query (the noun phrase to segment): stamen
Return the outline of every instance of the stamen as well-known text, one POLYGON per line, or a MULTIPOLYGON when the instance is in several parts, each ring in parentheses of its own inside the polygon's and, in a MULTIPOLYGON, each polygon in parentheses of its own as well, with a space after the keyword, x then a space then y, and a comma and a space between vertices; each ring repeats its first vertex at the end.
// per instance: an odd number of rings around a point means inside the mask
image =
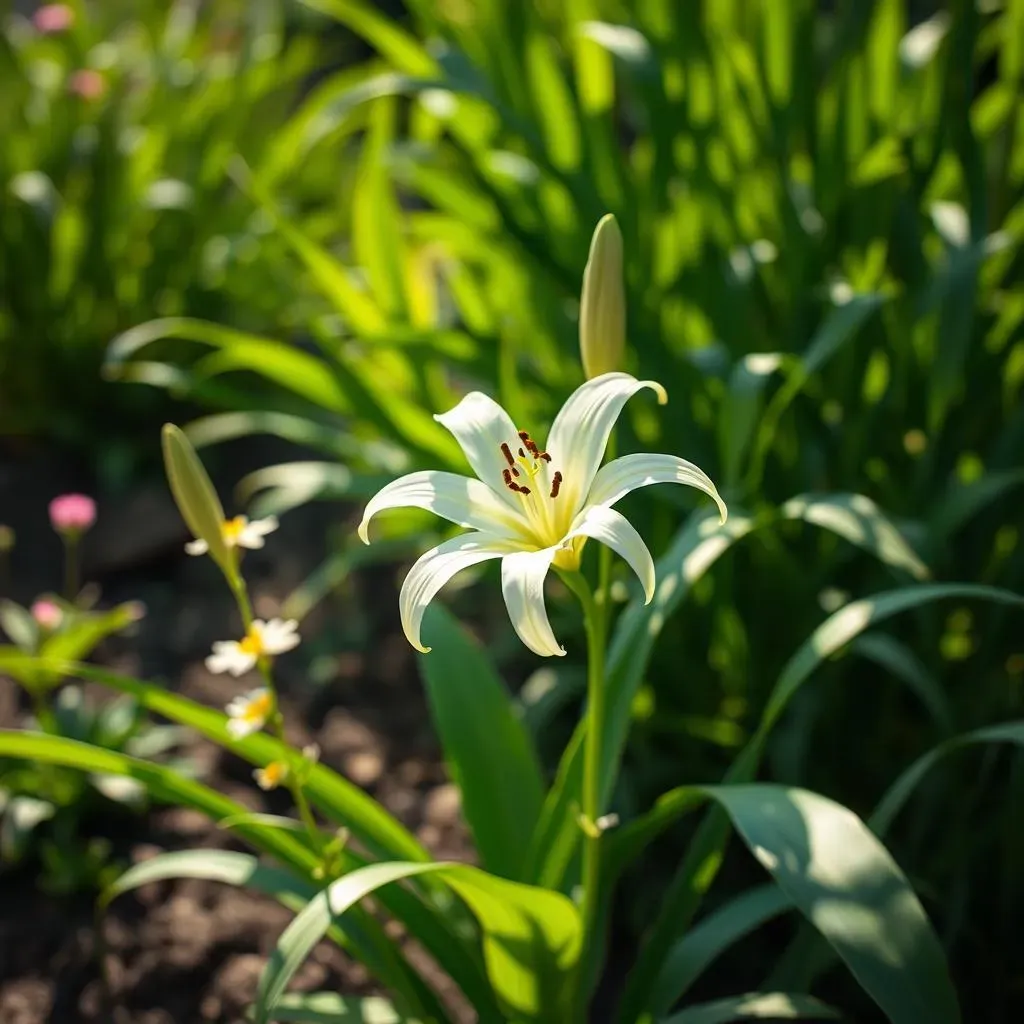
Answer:
POLYGON ((560 471, 556 471, 553 476, 550 496, 552 499, 557 498, 563 477, 560 471))
POLYGON ((519 492, 526 496, 527 496, 531 493, 531 489, 528 487, 515 485, 519 487, 518 488, 519 492))
POLYGON ((510 487, 512 485, 511 472, 507 468, 503 470, 503 479, 507 487, 510 487))
POLYGON ((514 458, 507 443, 503 442, 500 447, 501 451, 509 466, 514 466, 514 458))
POLYGON ((526 458, 526 454, 523 448, 521 446, 518 450, 518 455, 519 453, 520 458, 524 459, 526 458))
POLYGON ((551 463, 551 457, 546 451, 538 453, 537 458, 546 462, 551 463))
POLYGON ((519 471, 514 465, 511 470, 511 474, 516 477, 520 475, 519 471))

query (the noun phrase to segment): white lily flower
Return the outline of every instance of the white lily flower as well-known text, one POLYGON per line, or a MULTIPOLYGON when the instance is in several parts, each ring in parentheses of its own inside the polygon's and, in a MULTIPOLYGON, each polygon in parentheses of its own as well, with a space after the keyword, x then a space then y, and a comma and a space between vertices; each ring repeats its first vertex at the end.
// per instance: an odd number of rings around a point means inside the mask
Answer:
POLYGON ((262 729, 273 709, 273 699, 269 689, 262 687, 234 698, 225 709, 228 716, 227 731, 235 739, 241 739, 262 729))
POLYGON ((654 391, 661 405, 668 399, 663 387, 655 381, 640 381, 626 373, 610 372, 587 381, 571 395, 553 422, 545 451, 524 432, 518 431, 505 409, 479 391, 470 393, 452 410, 435 418, 455 436, 477 476, 423 470, 402 477, 385 486, 367 503, 358 534, 368 544, 368 524, 374 515, 389 508, 421 507, 473 531, 442 543, 425 554, 411 568, 399 595, 403 631, 416 650, 429 651, 419 640, 422 617, 431 600, 455 573, 487 559, 501 558, 503 594, 513 626, 523 642, 540 656, 564 655, 549 623, 543 596, 544 581, 551 566, 576 570, 586 538, 598 539, 624 558, 640 579, 648 603, 654 595, 655 569, 650 553, 634 527, 611 506, 634 489, 665 481, 696 487, 716 501, 723 523, 728 512, 711 479, 694 464, 672 455, 646 453, 627 455, 600 466, 610 434, 627 399, 645 387, 654 391))
MULTIPOLYGON (((272 516, 250 521, 245 515, 239 515, 222 523, 221 530, 224 541, 228 548, 243 548, 253 550, 264 548, 265 536, 275 531, 279 525, 277 517, 272 516)), ((208 545, 205 540, 198 538, 184 545, 188 554, 196 556, 205 555, 208 551, 208 545)))
POLYGON ((298 624, 297 620, 284 620, 277 618, 268 621, 254 620, 246 635, 239 641, 219 641, 212 644, 213 653, 205 659, 206 668, 213 673, 229 673, 237 677, 252 669, 261 657, 269 657, 289 651, 299 644, 300 638, 297 633, 298 624))

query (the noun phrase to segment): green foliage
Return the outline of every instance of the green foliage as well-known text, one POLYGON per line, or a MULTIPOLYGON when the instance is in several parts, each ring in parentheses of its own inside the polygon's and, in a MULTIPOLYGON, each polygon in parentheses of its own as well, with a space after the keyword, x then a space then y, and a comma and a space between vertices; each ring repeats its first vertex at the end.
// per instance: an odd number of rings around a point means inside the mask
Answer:
MULTIPOLYGON (((261 432, 311 445, 322 458, 266 468, 242 483, 262 514, 321 497, 362 499, 406 469, 464 469, 460 452, 434 417, 471 386, 500 395, 519 424, 545 423, 580 376, 577 305, 592 229, 610 211, 622 229, 629 368, 665 383, 672 399, 661 417, 638 405, 619 433, 619 448, 680 451, 721 483, 733 515, 721 526, 701 511, 683 522, 673 494, 629 498, 629 517, 662 555, 650 606, 602 580, 600 619, 622 597, 599 685, 604 714, 585 707, 567 744, 550 784, 489 656, 441 616, 437 648, 421 662, 438 730, 483 867, 436 864, 410 833, 358 788, 320 764, 292 790, 356 845, 310 821, 285 829, 155 765, 58 738, 0 734, 0 754, 122 774, 231 825, 275 866, 195 851, 127 878, 123 888, 176 870, 271 892, 299 909, 265 969, 255 1010, 257 1020, 447 1020, 438 997, 361 901, 368 896, 406 928, 461 988, 483 1021, 585 1019, 611 926, 636 925, 637 951, 612 1015, 620 1024, 830 1016, 807 990, 838 959, 894 1024, 962 1019, 937 931, 957 942, 957 913, 937 900, 926 911, 896 859, 935 890, 1018 862, 1020 829, 997 826, 971 862, 956 850, 977 801, 974 779, 928 786, 947 754, 973 744, 1020 743, 1015 703, 1024 567, 1017 510, 1024 374, 1019 245, 1024 232, 1023 3, 962 3, 911 26, 901 0, 756 2, 408 0, 409 21, 393 22, 368 0, 307 0, 307 6, 344 24, 377 51, 366 65, 325 76, 301 100, 281 132, 260 147, 213 147, 236 184, 224 211, 251 213, 294 291, 278 324, 175 301, 133 307, 135 319, 107 323, 106 373, 188 394, 216 411, 186 430, 196 446, 261 432), (808 923, 757 993, 678 1007, 718 958, 770 919, 796 909, 808 923), (288 1000, 285 985, 324 935, 345 946, 389 988, 394 1008, 315 996, 288 1000), (722 869, 733 830, 772 879, 696 919, 722 869), (339 168, 338 204, 320 209, 303 202, 306 166, 327 160, 339 168), (865 822, 829 797, 876 810, 865 822), (878 839, 903 811, 893 832, 894 859, 878 839), (579 814, 596 792, 604 820, 579 814)), ((97 679, 263 767, 292 755, 276 735, 229 739, 224 716, 145 683, 71 665, 75 652, 43 652, 26 670, 97 679)), ((302 610, 358 560, 344 550, 299 595, 302 610)), ((982 925, 985 886, 976 886, 963 912, 982 925)), ((998 790, 1020 798, 1019 769, 998 790)))
POLYGON ((133 428, 154 423, 152 396, 101 379, 103 351, 114 334, 156 314, 224 316, 243 307, 258 324, 280 315, 264 298, 267 281, 273 279, 272 258, 249 206, 226 177, 226 161, 238 151, 253 157, 270 145, 316 56, 308 33, 286 38, 282 4, 275 0, 211 9, 178 0, 172 2, 74 4, 74 21, 66 30, 42 35, 24 17, 7 12, 0 28, 0 136, 0 433, 48 437, 90 453, 111 439, 134 449, 133 428))

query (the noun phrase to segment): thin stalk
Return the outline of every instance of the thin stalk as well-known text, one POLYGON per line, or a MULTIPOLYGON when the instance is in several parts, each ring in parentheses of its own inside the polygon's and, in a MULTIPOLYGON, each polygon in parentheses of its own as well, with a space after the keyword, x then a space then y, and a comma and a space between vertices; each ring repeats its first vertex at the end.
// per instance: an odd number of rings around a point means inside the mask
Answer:
POLYGON ((64 593, 67 601, 74 602, 80 590, 79 557, 78 536, 70 532, 63 532, 61 535, 63 540, 65 553, 64 593))
MULTIPOLYGON (((323 838, 298 776, 299 759, 295 757, 285 737, 283 717, 280 712, 277 691, 267 657, 259 657, 257 666, 265 686, 272 697, 273 710, 268 720, 269 731, 289 753, 289 762, 286 783, 291 793, 301 819, 309 834, 314 850, 321 851, 323 838)), ((245 632, 249 632, 254 619, 251 603, 244 579, 236 571, 229 582, 241 615, 245 632)))
POLYGON ((590 962, 594 958, 600 916, 601 858, 601 830, 597 823, 602 816, 601 791, 601 752, 605 712, 605 685, 604 672, 605 650, 606 603, 596 601, 584 577, 578 573, 567 574, 563 577, 579 599, 583 609, 588 651, 586 720, 582 798, 583 857, 581 910, 582 932, 582 948, 579 963, 575 1003, 577 1020, 585 1020, 590 994, 591 975, 590 962))

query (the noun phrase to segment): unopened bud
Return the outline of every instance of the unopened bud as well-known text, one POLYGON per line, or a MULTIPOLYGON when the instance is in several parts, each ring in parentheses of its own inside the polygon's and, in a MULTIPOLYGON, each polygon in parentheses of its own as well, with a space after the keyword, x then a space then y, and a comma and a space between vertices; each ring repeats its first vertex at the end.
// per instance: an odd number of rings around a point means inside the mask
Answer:
POLYGON ((185 521, 195 538, 205 541, 210 555, 227 575, 233 579, 236 571, 231 553, 224 540, 222 529, 225 516, 221 503, 210 479, 190 442, 179 428, 172 424, 165 424, 162 434, 163 455, 169 483, 177 505, 185 521))
POLYGON ((581 357, 586 378, 591 379, 605 373, 622 369, 625 345, 626 309, 623 275, 623 245, 622 236, 615 217, 608 213, 598 223, 593 236, 583 279, 579 325, 581 357))

